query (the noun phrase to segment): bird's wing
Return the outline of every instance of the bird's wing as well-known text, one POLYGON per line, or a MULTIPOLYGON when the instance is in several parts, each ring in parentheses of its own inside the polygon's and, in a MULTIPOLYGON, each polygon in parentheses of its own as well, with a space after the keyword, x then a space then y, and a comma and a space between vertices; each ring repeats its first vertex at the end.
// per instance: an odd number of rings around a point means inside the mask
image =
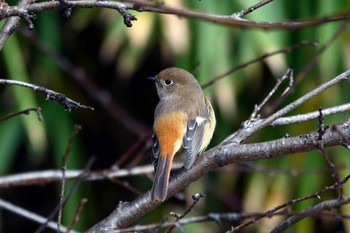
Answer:
POLYGON ((160 153, 160 149, 158 140, 156 134, 153 134, 152 137, 152 155, 151 160, 155 170, 157 169, 157 166, 160 153))
POLYGON ((183 147, 185 150, 185 154, 183 159, 184 161, 184 166, 187 170, 191 167, 195 160, 197 155, 200 151, 203 139, 205 124, 206 119, 202 117, 196 117, 196 119, 189 119, 187 125, 185 134, 183 138, 183 147))

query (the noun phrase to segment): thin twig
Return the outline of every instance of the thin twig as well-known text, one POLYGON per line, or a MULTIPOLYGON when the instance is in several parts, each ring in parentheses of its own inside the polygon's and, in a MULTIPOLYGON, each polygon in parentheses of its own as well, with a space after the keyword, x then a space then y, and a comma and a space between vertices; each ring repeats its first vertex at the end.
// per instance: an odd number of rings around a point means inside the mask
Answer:
POLYGON ((0 84, 11 85, 15 85, 30 88, 37 92, 45 93, 46 95, 46 100, 51 100, 49 99, 56 101, 62 105, 64 106, 66 111, 71 111, 71 108, 75 107, 76 108, 80 108, 94 110, 94 108, 92 107, 86 106, 81 104, 66 97, 62 94, 51 90, 44 87, 19 81, 14 80, 0 79, 0 84))
POLYGON ((74 226, 79 220, 80 213, 81 213, 88 201, 88 199, 87 198, 83 198, 79 203, 79 205, 75 213, 74 214, 73 218, 69 226, 68 225, 67 233, 70 233, 72 230, 74 226))
POLYGON ((43 119, 42 112, 40 111, 42 111, 40 107, 36 107, 38 108, 31 108, 21 111, 9 114, 3 117, 0 117, 0 122, 5 121, 11 118, 22 114, 26 115, 30 114, 31 111, 37 112, 36 113, 39 121, 42 121, 43 119))
POLYGON ((133 193, 137 194, 139 196, 145 193, 143 192, 142 192, 134 187, 130 185, 130 183, 126 181, 122 181, 116 178, 112 177, 113 178, 109 178, 109 180, 116 184, 117 184, 125 188, 133 193))
MULTIPOLYGON (((335 165, 331 160, 325 150, 324 146, 322 142, 322 138, 328 126, 325 126, 324 121, 323 109, 319 109, 319 114, 318 121, 319 127, 318 131, 319 135, 318 138, 315 143, 317 148, 318 148, 320 153, 326 161, 328 165, 332 172, 332 177, 337 185, 338 184, 340 183, 340 178, 337 169, 335 165)), ((344 197, 344 191, 342 186, 340 186, 339 189, 339 197, 340 199, 344 197)))
POLYGON ((165 233, 169 233, 177 226, 182 226, 179 223, 180 220, 184 218, 187 214, 189 214, 200 200, 201 198, 205 197, 205 194, 201 193, 197 193, 193 195, 192 196, 193 201, 192 203, 187 210, 182 213, 183 214, 178 214, 174 212, 171 212, 170 215, 174 216, 176 219, 174 224, 168 227, 168 228, 165 232, 165 233))
POLYGON ((279 79, 277 81, 275 86, 274 87, 260 104, 255 106, 254 110, 249 119, 249 120, 253 120, 256 117, 258 113, 262 108, 270 99, 277 90, 284 80, 289 79, 289 83, 287 88, 284 92, 288 90, 291 86, 293 86, 294 81, 293 80, 293 70, 289 68, 288 68, 284 75, 279 79))
POLYGON ((61 166, 62 175, 61 180, 61 188, 59 206, 61 207, 58 212, 57 228, 57 232, 59 233, 61 232, 60 225, 61 225, 62 213, 64 205, 63 206, 64 197, 65 185, 66 179, 67 159, 69 153, 70 153, 73 141, 79 133, 82 128, 80 125, 75 125, 74 128, 74 130, 71 136, 68 141, 66 148, 62 157, 61 166))
POLYGON ((229 70, 215 77, 211 80, 204 84, 202 86, 203 89, 208 87, 212 85, 216 82, 225 77, 232 74, 233 73, 250 65, 263 60, 272 56, 284 53, 289 53, 295 49, 300 47, 303 46, 317 46, 319 42, 317 41, 302 41, 298 43, 275 51, 270 53, 263 54, 263 55, 244 63, 232 68, 229 70))
POLYGON ((258 3, 245 9, 238 13, 236 13, 237 16, 241 18, 250 13, 252 13, 252 12, 273 1, 274 0, 263 0, 258 3))

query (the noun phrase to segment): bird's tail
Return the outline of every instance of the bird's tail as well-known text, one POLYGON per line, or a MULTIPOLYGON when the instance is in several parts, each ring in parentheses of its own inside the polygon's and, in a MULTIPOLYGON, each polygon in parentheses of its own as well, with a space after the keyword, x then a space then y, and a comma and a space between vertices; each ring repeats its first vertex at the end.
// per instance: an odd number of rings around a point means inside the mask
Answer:
POLYGON ((152 188, 151 195, 152 201, 159 202, 164 201, 167 195, 167 193, 169 178, 172 165, 173 157, 174 156, 168 155, 164 156, 160 156, 157 164, 155 176, 154 181, 152 188))

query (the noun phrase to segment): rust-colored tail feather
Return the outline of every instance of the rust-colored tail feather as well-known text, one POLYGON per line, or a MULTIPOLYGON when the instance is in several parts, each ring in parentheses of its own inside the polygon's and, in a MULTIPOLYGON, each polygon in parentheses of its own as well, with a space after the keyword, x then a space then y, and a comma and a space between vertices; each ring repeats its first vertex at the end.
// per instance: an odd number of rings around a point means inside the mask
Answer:
POLYGON ((173 156, 172 156, 166 155, 168 156, 160 156, 158 161, 154 180, 152 188, 151 195, 152 201, 156 202, 160 202, 164 201, 167 195, 167 193, 169 178, 172 165, 173 156))

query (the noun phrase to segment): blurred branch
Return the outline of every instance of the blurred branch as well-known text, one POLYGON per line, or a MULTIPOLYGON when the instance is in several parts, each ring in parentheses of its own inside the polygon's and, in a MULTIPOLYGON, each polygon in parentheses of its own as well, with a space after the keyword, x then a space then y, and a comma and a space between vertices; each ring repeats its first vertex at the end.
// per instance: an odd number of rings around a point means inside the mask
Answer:
POLYGON ((40 107, 36 107, 38 108, 31 108, 21 111, 9 114, 3 117, 0 117, 0 122, 3 121, 5 121, 11 118, 22 114, 26 115, 30 114, 31 110, 32 111, 36 112, 39 121, 42 121, 43 119, 41 111, 42 111, 40 107))
POLYGON ((333 209, 337 209, 346 204, 350 203, 350 197, 345 197, 341 199, 328 200, 320 203, 307 209, 307 210, 300 212, 297 214, 292 216, 281 223, 272 230, 271 233, 278 233, 283 232, 287 229, 292 225, 305 218, 306 217, 311 216, 316 213, 316 214, 322 211, 327 211, 327 212, 333 209))
POLYGON ((75 224, 78 222, 79 218, 79 217, 81 213, 88 201, 88 199, 84 198, 79 202, 79 205, 70 224, 68 227, 67 232, 68 233, 72 232, 72 230, 75 224))
MULTIPOLYGON (((29 211, 13 204, 2 199, 0 199, 0 208, 5 209, 18 215, 38 223, 43 224, 48 221, 47 220, 45 217, 44 217, 29 211)), ((57 223, 50 221, 47 224, 48 228, 55 230, 56 230, 57 223)), ((62 229, 65 233, 67 230, 67 228, 65 227, 61 227, 61 231, 62 229)), ((71 231, 73 233, 77 231, 71 231)))
MULTIPOLYGON (((31 185, 36 184, 42 184, 60 181, 62 177, 62 170, 42 170, 44 171, 33 172, 29 172, 18 174, 4 176, 0 176, 0 189, 31 185)), ((87 172, 84 176, 84 180, 94 181, 101 180, 117 178, 143 175, 147 174, 151 174, 155 171, 153 165, 148 165, 144 166, 140 166, 127 169, 108 169, 97 171, 93 171, 87 172)), ((66 180, 76 179, 85 171, 81 170, 67 170, 65 176, 66 180)), ((179 163, 174 163, 173 169, 178 169, 183 166, 179 163)))
POLYGON ((46 100, 53 100, 64 106, 66 111, 71 111, 71 108, 75 107, 76 108, 80 108, 94 110, 94 108, 87 106, 81 104, 66 97, 62 94, 40 86, 19 81, 13 80, 0 79, 0 84, 11 85, 16 85, 33 89, 34 91, 44 93, 46 94, 46 100))
POLYGON ((275 55, 285 53, 289 53, 295 49, 300 47, 303 46, 316 46, 318 45, 318 41, 302 41, 298 43, 275 51, 270 53, 263 54, 263 55, 247 62, 239 65, 213 78, 213 79, 202 85, 202 88, 206 88, 225 77, 232 74, 233 73, 250 65, 275 55))
POLYGON ((193 11, 186 9, 175 8, 155 2, 134 0, 116 2, 118 1, 109 1, 81 0, 77 1, 73 0, 66 0, 63 5, 60 1, 34 2, 27 2, 23 5, 12 6, 4 7, 0 12, 0 20, 8 17, 15 16, 23 18, 27 21, 29 28, 33 28, 32 18, 35 13, 48 10, 61 9, 65 10, 71 8, 108 8, 116 10, 123 16, 125 25, 129 27, 132 26, 131 21, 136 20, 136 17, 127 12, 130 10, 135 10, 141 12, 151 12, 163 14, 169 14, 194 19, 201 20, 233 27, 246 28, 271 29, 282 29, 289 30, 313 26, 325 24, 327 23, 346 20, 350 18, 350 11, 340 14, 335 14, 330 16, 302 21, 284 22, 273 22, 249 20, 241 18, 243 16, 265 5, 272 1, 263 1, 245 10, 228 15, 217 15, 208 13, 193 11))
POLYGON ((100 88, 93 82, 91 80, 85 70, 78 66, 74 64, 68 59, 59 55, 59 54, 47 46, 37 39, 35 35, 31 36, 27 33, 23 34, 31 39, 29 40, 41 51, 49 58, 56 62, 58 66, 72 78, 87 94, 90 98, 100 104, 104 109, 107 112, 123 126, 123 127, 144 139, 146 135, 148 137, 150 129, 143 124, 137 120, 119 105, 111 96, 108 92, 100 88))
POLYGON ((59 205, 60 207, 58 211, 57 224, 57 231, 60 232, 61 232, 61 225, 62 215, 64 204, 64 196, 66 179, 65 174, 66 176, 67 164, 67 158, 71 150, 72 145, 73 141, 79 133, 81 131, 82 127, 79 125, 75 125, 74 128, 74 130, 70 138, 69 137, 68 143, 65 150, 61 160, 61 170, 62 174, 61 181, 61 189, 59 201, 59 205))

